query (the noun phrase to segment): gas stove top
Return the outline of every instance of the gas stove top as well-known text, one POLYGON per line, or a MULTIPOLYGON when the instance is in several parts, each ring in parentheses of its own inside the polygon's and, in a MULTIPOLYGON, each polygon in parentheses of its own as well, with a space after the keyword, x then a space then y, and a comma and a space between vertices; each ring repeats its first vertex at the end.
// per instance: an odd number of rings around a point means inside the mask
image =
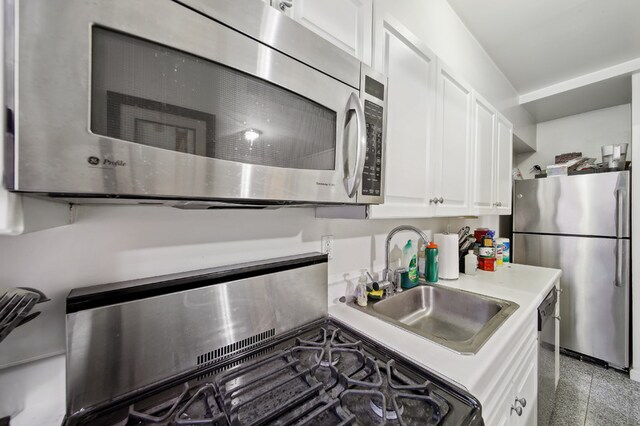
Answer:
POLYGON ((243 354, 207 366, 184 376, 167 381, 163 384, 69 419, 69 424, 114 425, 422 425, 471 425, 482 424, 479 402, 460 389, 430 373, 396 353, 383 347, 336 320, 328 319, 310 324, 243 354))

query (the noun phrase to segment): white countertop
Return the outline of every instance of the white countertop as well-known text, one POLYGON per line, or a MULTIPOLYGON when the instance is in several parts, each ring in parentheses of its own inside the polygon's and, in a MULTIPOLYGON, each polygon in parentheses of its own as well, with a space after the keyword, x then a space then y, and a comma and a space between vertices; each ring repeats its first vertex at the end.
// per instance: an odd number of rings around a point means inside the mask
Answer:
POLYGON ((495 332, 475 355, 462 355, 442 346, 341 303, 334 304, 329 307, 329 314, 386 346, 407 356, 433 372, 456 382, 482 401, 488 378, 494 373, 487 371, 488 366, 494 364, 497 357, 508 352, 515 336, 527 321, 535 321, 535 310, 561 276, 561 270, 522 265, 506 264, 494 272, 479 271, 475 277, 461 274, 459 279, 454 281, 440 281, 438 285, 464 290, 511 301, 516 303, 520 306, 495 332))

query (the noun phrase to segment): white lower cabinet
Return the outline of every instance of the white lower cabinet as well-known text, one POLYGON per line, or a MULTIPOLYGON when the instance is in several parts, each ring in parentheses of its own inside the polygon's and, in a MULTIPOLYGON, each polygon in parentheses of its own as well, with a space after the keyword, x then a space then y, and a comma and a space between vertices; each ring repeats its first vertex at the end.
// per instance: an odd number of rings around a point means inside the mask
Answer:
POLYGON ((509 365, 502 376, 502 380, 496 385, 491 393, 499 396, 490 403, 491 412, 485 414, 486 425, 533 426, 537 425, 537 340, 528 338, 524 355, 516 356, 516 361, 509 365))

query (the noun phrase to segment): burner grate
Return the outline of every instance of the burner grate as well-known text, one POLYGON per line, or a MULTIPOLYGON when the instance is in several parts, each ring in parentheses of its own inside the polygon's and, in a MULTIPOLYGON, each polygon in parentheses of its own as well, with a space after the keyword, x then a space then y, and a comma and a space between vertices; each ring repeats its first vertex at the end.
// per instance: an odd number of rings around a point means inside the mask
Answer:
POLYGON ((198 388, 190 389, 186 382, 180 394, 176 397, 150 408, 140 411, 131 404, 126 418, 117 424, 127 425, 132 424, 186 426, 205 425, 214 426, 227 424, 225 415, 218 407, 215 396, 215 389, 212 383, 208 383, 198 388))
POLYGON ((311 368, 302 368, 299 360, 294 358, 290 351, 280 352, 237 369, 227 371, 216 378, 216 386, 232 425, 245 425, 262 424, 273 421, 284 415, 309 400, 324 395, 323 385, 311 377, 311 368))

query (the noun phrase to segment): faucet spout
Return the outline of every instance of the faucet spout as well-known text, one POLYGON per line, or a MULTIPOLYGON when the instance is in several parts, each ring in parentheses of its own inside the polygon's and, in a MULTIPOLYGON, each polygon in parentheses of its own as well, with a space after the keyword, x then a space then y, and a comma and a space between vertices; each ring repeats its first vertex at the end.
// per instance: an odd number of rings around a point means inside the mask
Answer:
POLYGON ((390 247, 391 239, 398 233, 404 231, 410 231, 416 233, 423 241, 425 245, 429 243, 428 238, 421 230, 413 226, 409 225, 401 225, 392 229, 387 236, 385 246, 385 268, 383 272, 383 276, 384 280, 390 281, 389 279, 390 271, 389 267, 390 247))

